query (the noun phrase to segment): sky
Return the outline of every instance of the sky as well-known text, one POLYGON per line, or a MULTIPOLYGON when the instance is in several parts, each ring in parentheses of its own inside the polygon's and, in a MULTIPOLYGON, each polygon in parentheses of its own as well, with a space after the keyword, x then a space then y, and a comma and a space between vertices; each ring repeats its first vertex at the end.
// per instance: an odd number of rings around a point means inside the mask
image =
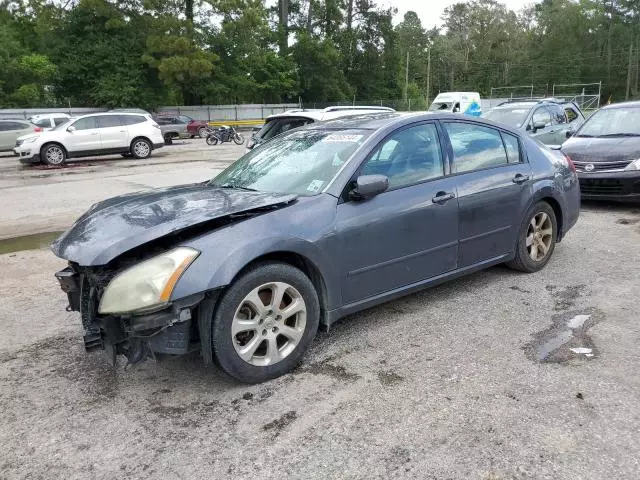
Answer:
MULTIPOLYGON (((394 6, 398 9, 398 13, 393 23, 399 23, 403 18, 405 13, 410 10, 415 11, 420 19, 424 28, 429 28, 442 25, 441 17, 445 9, 449 6, 462 1, 460 0, 380 0, 378 4, 385 7, 394 6)), ((512 10, 517 11, 525 6, 536 2, 533 0, 498 0, 512 10)))

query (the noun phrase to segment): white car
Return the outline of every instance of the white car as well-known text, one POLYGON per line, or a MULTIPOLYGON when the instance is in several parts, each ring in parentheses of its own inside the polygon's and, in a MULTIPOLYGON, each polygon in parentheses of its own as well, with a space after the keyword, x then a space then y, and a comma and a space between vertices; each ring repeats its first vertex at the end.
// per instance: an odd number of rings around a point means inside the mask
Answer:
POLYGON ((247 152, 256 146, 284 132, 310 123, 360 115, 395 113, 394 109, 386 107, 370 106, 334 106, 323 109, 294 109, 267 117, 263 126, 251 138, 247 144, 247 152))
POLYGON ((26 138, 22 144, 14 148, 14 153, 20 157, 20 162, 26 164, 43 162, 52 165, 61 165, 69 158, 111 154, 120 154, 141 159, 149 157, 154 149, 160 148, 165 144, 159 126, 149 115, 119 112, 83 115, 73 119, 39 135, 26 138))
POLYGON ((65 113, 49 113, 45 114, 40 114, 34 115, 28 118, 29 121, 38 127, 42 128, 44 130, 48 130, 54 128, 58 125, 68 122, 71 116, 65 113))

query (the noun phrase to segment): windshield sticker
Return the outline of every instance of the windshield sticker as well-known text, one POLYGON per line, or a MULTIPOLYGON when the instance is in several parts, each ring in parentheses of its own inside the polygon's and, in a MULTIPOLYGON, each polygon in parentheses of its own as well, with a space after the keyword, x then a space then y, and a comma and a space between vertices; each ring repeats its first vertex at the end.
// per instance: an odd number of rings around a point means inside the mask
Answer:
POLYGON ((322 141, 326 143, 333 143, 354 142, 358 142, 362 137, 362 135, 346 134, 340 134, 334 133, 336 134, 331 134, 325 137, 322 141))
POLYGON ((324 183, 324 181, 315 179, 311 182, 307 188, 307 191, 318 193, 321 189, 324 183))

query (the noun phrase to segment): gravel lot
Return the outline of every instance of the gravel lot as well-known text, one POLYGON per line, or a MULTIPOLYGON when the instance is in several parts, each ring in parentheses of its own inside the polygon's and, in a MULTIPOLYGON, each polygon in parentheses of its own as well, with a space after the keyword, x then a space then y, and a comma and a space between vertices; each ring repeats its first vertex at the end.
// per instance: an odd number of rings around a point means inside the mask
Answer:
MULTIPOLYGON (((64 264, 44 248, 0 255, 0 404, 0 479, 100 478, 274 478, 569 479, 638 479, 640 471, 640 318, 638 296, 640 289, 640 207, 585 204, 580 221, 558 247, 546 269, 530 276, 499 267, 348 317, 318 336, 300 369, 272 382, 250 387, 235 383, 213 368, 204 368, 197 355, 148 363, 134 369, 111 368, 102 355, 84 353, 79 317, 65 312, 66 303, 52 274, 64 264)), ((132 190, 208 178, 243 151, 236 146, 206 147, 193 141, 163 149, 147 162, 90 160, 90 164, 61 170, 24 170, 0 158, 1 236, 61 229, 96 200, 132 190)))

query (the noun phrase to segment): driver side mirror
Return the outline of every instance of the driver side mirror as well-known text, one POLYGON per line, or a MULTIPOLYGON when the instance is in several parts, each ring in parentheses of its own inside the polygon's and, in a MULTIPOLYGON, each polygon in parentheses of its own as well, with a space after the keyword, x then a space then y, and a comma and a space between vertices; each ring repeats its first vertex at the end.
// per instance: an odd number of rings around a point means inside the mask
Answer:
POLYGON ((72 133, 77 129, 72 125, 67 128, 67 132, 72 133))
POLYGON ((364 200, 375 196, 387 190, 389 185, 388 177, 375 174, 377 175, 361 175, 356 179, 355 186, 349 193, 349 197, 354 200, 364 200))

